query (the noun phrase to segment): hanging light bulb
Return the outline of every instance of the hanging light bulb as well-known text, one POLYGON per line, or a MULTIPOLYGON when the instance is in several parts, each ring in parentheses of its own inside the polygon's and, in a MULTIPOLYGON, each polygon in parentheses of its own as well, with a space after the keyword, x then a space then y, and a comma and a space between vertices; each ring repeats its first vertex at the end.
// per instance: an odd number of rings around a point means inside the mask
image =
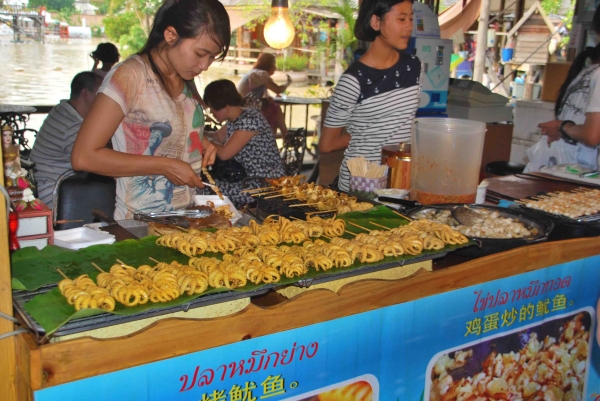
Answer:
POLYGON ((264 28, 264 37, 269 46, 276 49, 282 49, 289 46, 293 41, 295 34, 294 27, 289 17, 288 6, 288 0, 272 0, 272 6, 271 15, 264 28))

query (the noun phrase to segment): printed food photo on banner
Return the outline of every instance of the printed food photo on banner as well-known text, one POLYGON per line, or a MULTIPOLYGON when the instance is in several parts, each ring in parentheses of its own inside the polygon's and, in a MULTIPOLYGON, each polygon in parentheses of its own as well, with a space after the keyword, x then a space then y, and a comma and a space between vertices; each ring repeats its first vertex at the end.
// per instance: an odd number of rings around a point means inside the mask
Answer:
POLYGON ((567 315, 562 315, 511 331, 503 333, 436 354, 429 363, 427 373, 427 380, 424 399, 434 401, 482 399, 580 400, 584 400, 590 363, 590 337, 594 312, 592 308, 585 308, 567 315))
POLYGON ((375 401, 379 400, 379 384, 377 378, 370 374, 368 374, 348 380, 303 394, 286 399, 285 401, 375 401))

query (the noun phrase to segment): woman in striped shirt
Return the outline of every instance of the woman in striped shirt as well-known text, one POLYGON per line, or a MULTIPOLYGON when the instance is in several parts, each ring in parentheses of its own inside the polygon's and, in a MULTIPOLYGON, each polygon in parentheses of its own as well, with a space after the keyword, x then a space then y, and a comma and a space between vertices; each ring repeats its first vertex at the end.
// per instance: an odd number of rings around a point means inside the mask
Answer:
POLYGON ((421 64, 417 57, 401 52, 407 48, 413 25, 412 0, 365 0, 361 4, 355 27, 355 36, 360 40, 372 42, 370 47, 362 57, 347 69, 338 82, 330 104, 319 144, 320 152, 327 153, 337 150, 345 149, 345 156, 341 166, 338 187, 343 191, 349 191, 350 175, 347 166, 347 159, 362 156, 371 161, 381 161, 381 146, 410 140, 412 122, 418 106, 421 86, 421 64))

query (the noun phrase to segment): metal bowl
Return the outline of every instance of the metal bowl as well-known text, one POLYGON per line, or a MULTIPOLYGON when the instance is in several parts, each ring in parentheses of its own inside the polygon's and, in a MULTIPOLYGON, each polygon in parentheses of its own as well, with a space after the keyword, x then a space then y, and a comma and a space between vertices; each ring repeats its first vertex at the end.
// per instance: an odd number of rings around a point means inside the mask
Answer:
POLYGON ((479 243, 479 247, 469 247, 457 250, 453 253, 464 256, 478 257, 504 251, 518 247, 535 243, 542 242, 547 240, 554 227, 553 221, 545 217, 524 211, 484 205, 446 204, 448 205, 423 206, 412 209, 408 211, 409 217, 414 218, 419 214, 427 210, 452 210, 456 208, 467 207, 474 209, 483 209, 491 211, 496 211, 500 216, 510 218, 522 223, 530 229, 535 229, 535 233, 527 237, 519 238, 488 238, 468 236, 479 243))

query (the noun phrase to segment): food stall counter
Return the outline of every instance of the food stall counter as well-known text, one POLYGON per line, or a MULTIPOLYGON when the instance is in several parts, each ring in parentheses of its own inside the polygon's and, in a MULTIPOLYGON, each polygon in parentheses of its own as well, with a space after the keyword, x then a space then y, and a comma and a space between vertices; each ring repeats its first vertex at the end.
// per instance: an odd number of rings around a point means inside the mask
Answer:
MULTIPOLYGON (((18 399, 78 399, 86 388, 102 388, 102 392, 88 395, 90 400, 129 399, 152 400, 164 399, 185 400, 236 399, 236 394, 280 400, 347 400, 356 398, 334 398, 334 394, 368 394, 373 399, 389 400, 402 393, 408 398, 441 399, 441 379, 449 375, 455 380, 448 388, 458 391, 490 363, 495 343, 501 356, 527 353, 529 348, 540 350, 527 357, 542 359, 548 343, 563 346, 569 342, 564 333, 573 333, 581 353, 576 356, 579 384, 574 389, 558 388, 560 392, 574 391, 576 397, 587 398, 600 383, 600 378, 593 367, 600 361, 600 354, 594 341, 595 307, 600 291, 590 284, 600 280, 598 248, 600 237, 593 236, 525 246, 475 259, 453 257, 452 253, 439 260, 453 260, 445 265, 435 262, 433 272, 429 260, 353 277, 351 283, 340 280, 324 281, 320 288, 301 289, 297 287, 281 296, 275 290, 240 305, 225 316, 207 315, 193 317, 183 314, 161 319, 135 332, 124 332, 115 338, 63 337, 63 341, 39 344, 30 333, 14 337, 17 372, 15 378, 18 399), (373 275, 384 272, 391 274, 386 277, 373 275), (539 345, 544 336, 551 339, 539 345)), ((523 394, 524 388, 510 388, 511 394, 523 394)), ((488 387, 476 396, 490 396, 488 387)), ((563 366, 551 366, 557 373, 563 366)))

